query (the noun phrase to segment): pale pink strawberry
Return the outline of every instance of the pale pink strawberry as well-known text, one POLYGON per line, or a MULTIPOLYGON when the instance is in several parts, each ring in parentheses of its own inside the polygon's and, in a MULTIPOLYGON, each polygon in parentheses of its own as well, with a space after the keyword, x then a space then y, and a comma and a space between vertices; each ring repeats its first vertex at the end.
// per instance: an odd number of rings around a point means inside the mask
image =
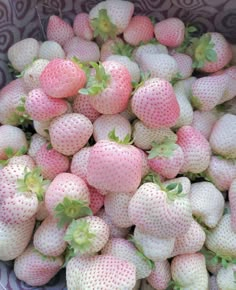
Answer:
POLYGON ((178 18, 169 18, 161 21, 155 24, 154 29, 155 36, 158 42, 166 46, 171 47, 177 47, 181 45, 184 40, 185 30, 185 26, 183 22, 178 18))
POLYGON ((229 198, 231 213, 231 226, 234 232, 236 233, 236 179, 234 179, 229 189, 229 198))
POLYGON ((95 216, 103 206, 104 204, 104 202, 105 196, 100 193, 100 191, 90 186, 88 186, 90 194, 90 202, 89 206, 92 211, 95 216))
POLYGON ((8 161, 8 165, 16 164, 18 165, 22 165, 27 167, 31 170, 33 170, 34 169, 36 165, 34 160, 31 156, 27 155, 22 155, 18 156, 15 156, 11 157, 8 161))
POLYGON ((152 146, 152 142, 157 142, 155 143, 159 144, 163 143, 165 139, 175 142, 177 141, 177 137, 175 133, 169 128, 150 128, 146 126, 145 125, 142 121, 138 120, 133 123, 133 133, 132 133, 134 141, 135 146, 136 146, 141 149, 145 150, 149 150, 152 146))
POLYGON ((234 98, 236 95, 236 86, 235 82, 236 80, 235 76, 236 70, 236 66, 232 66, 224 70, 219 71, 214 74, 215 75, 219 74, 219 75, 223 74, 228 76, 228 84, 225 92, 224 93, 223 97, 220 101, 219 104, 225 103, 225 102, 230 100, 234 98))
POLYGON ((96 69, 95 75, 91 75, 89 81, 88 80, 89 85, 88 89, 80 90, 80 93, 85 94, 90 96, 89 100, 91 105, 99 112, 103 114, 114 114, 119 113, 126 109, 131 93, 132 89, 131 82, 131 77, 129 72, 125 66, 121 64, 114 61, 106 61, 101 64, 94 64, 94 69, 96 69))
POLYGON ((79 151, 83 147, 85 146, 91 136, 93 132, 93 127, 91 122, 88 118, 81 114, 75 113, 68 113, 53 119, 53 120, 50 124, 49 130, 50 140, 53 148, 59 152, 67 156, 72 155, 79 151))
POLYGON ((180 146, 171 141, 167 140, 162 143, 158 144, 154 142, 152 144, 152 149, 147 153, 149 153, 148 160, 148 164, 152 170, 166 178, 170 179, 176 177, 182 167, 184 163, 184 155, 183 151, 180 146))
POLYGON ((122 46, 124 43, 122 39, 118 37, 113 38, 115 39, 109 39, 102 44, 100 54, 100 61, 104 62, 108 57, 115 54, 119 54, 117 50, 116 52, 117 46, 118 48, 120 44, 122 46))
POLYGON ((39 202, 38 209, 35 217, 37 221, 42 221, 48 217, 49 215, 49 214, 46 208, 45 203, 46 202, 43 201, 39 202))
POLYGON ((208 273, 206 267, 205 259, 203 255, 199 253, 194 254, 190 254, 180 255, 174 258, 171 263, 171 272, 173 281, 176 286, 185 289, 208 290, 208 273))
POLYGON ((158 78, 163 79, 167 81, 170 81, 176 77, 178 72, 178 65, 175 59, 171 55, 158 53, 156 54, 142 53, 139 64, 140 66, 141 71, 145 73, 150 73, 151 78, 158 78))
POLYGON ((28 155, 34 159, 35 161, 35 157, 37 152, 44 143, 45 145, 48 141, 45 138, 38 134, 34 134, 31 138, 29 146, 28 155))
POLYGON ((55 15, 51 15, 53 16, 50 16, 47 27, 47 39, 50 40, 54 41, 58 43, 62 46, 69 40, 74 36, 73 28, 66 22, 62 19, 59 17, 55 15))
POLYGON ((17 278, 31 286, 42 286, 49 282, 59 271, 64 261, 62 256, 56 257, 48 257, 43 255, 39 252, 30 244, 27 249, 15 260, 14 267, 14 271, 17 278))
POLYGON ((39 48, 39 44, 37 40, 33 38, 26 38, 24 39, 19 41, 13 44, 8 50, 7 55, 9 60, 12 65, 17 71, 21 72, 25 69, 27 65, 31 64, 31 63, 34 59, 38 57, 39 48))
POLYGON ((190 201, 188 197, 183 191, 181 183, 172 183, 166 186, 161 185, 161 189, 156 183, 148 182, 140 186, 131 199, 129 206, 129 216, 131 220, 142 232, 164 239, 173 238, 188 231, 192 221, 192 213, 190 201))
POLYGON ((235 284, 236 278, 235 280, 236 267, 234 264, 230 264, 227 268, 224 268, 222 267, 217 274, 216 280, 219 288, 216 290, 221 289, 234 290, 235 288, 235 284))
POLYGON ((229 189, 232 182, 236 177, 236 165, 234 161, 229 159, 229 160, 222 158, 219 156, 211 156, 210 162, 208 167, 206 171, 206 175, 208 179, 210 179, 217 188, 221 191, 225 191, 229 189))
POLYGON ((154 27, 149 17, 140 15, 139 15, 132 17, 127 27, 123 33, 124 40, 128 43, 134 46, 136 46, 141 42, 147 42, 151 40, 154 36, 154 27))
POLYGON ((141 60, 143 54, 149 54, 153 55, 160 54, 168 54, 168 50, 165 46, 160 44, 155 44, 150 43, 142 45, 141 45, 134 49, 134 50, 132 54, 133 59, 139 64, 140 64, 141 60))
POLYGON ((70 260, 66 268, 66 280, 68 289, 74 289, 78 288, 82 290, 91 289, 95 289, 99 286, 101 290, 110 289, 131 289, 135 286, 136 278, 136 271, 135 266, 131 263, 123 260, 117 257, 106 255, 97 255, 93 257, 75 257, 70 260))
POLYGON ((203 111, 195 110, 193 113, 193 119, 191 125, 193 127, 199 131, 208 141, 210 136, 213 127, 218 118, 217 114, 213 111, 201 112, 203 111))
POLYGON ((40 76, 41 74, 49 62, 48 60, 44 59, 38 59, 34 61, 33 62, 30 66, 25 69, 23 76, 23 78, 26 90, 29 92, 34 89, 36 89, 40 87, 40 80, 39 82, 40 76))
POLYGON ((192 88, 192 95, 190 98, 192 105, 196 108, 201 111, 209 111, 213 109, 217 104, 219 104, 224 95, 225 91, 226 91, 229 79, 228 75, 224 74, 221 75, 201 77, 194 82, 192 88))
POLYGON ((180 110, 174 91, 171 85, 168 81, 161 79, 157 78, 153 78, 145 82, 144 85, 137 89, 133 96, 131 106, 132 106, 132 110, 139 119, 147 126, 151 128, 155 128, 168 127, 174 126, 179 116, 180 110))
POLYGON ((65 234, 64 239, 69 245, 71 250, 73 250, 73 255, 82 254, 93 254, 98 252, 102 250, 108 241, 109 237, 109 228, 105 221, 100 218, 96 216, 92 216, 90 217, 86 217, 75 220, 73 220, 67 229, 65 234))
POLYGON ((26 111, 33 120, 40 121, 46 121, 58 116, 61 115, 67 111, 67 104, 65 100, 53 98, 45 94, 43 90, 39 88, 40 89, 35 89, 29 92, 28 96, 26 97, 25 106, 26 111))
POLYGON ((104 204, 105 212, 110 216, 113 223, 117 226, 121 228, 127 228, 132 226, 133 224, 129 218, 128 213, 128 209, 129 203, 133 195, 133 193, 124 193, 120 192, 118 193, 110 193, 105 196, 104 204))
POLYGON ((130 228, 120 228, 115 225, 112 221, 110 216, 106 214, 106 213, 103 207, 97 214, 97 216, 104 220, 109 227, 110 236, 108 237, 113 238, 127 238, 128 234, 129 234, 130 228))
POLYGON ((60 44, 55 41, 51 40, 47 40, 49 41, 45 41, 40 45, 39 52, 39 58, 40 58, 51 61, 52 60, 56 58, 59 58, 64 59, 65 57, 65 53, 63 49, 60 44))
POLYGON ((86 40, 92 40, 93 38, 93 33, 92 29, 90 25, 89 16, 89 14, 87 13, 79 12, 75 17, 73 22, 73 26, 74 34, 86 40))
POLYGON ((190 126, 184 126, 177 131, 177 138, 178 136, 177 144, 182 148, 184 155, 184 163, 180 171, 182 172, 186 172, 199 173, 207 169, 210 161, 211 153, 210 145, 203 135, 197 130, 190 126))
POLYGON ((33 216, 32 218, 22 223, 18 224, 8 224, 1 221, 0 222, 0 257, 1 261, 9 261, 14 259, 20 255, 25 249, 30 241, 33 231, 35 223, 35 219, 33 216))
POLYGON ((65 225, 63 228, 58 228, 57 224, 57 220, 50 216, 48 216, 40 225, 35 232, 33 238, 33 244, 36 250, 37 250, 41 253, 46 256, 51 256, 56 257, 61 255, 65 250, 67 246, 67 244, 64 239, 65 231, 66 233, 66 229, 65 225))
POLYGON ((235 120, 236 122, 236 116, 232 114, 224 114, 214 125, 211 133, 209 141, 213 152, 216 154, 220 155, 228 159, 232 159, 236 158, 236 125, 235 120))
POLYGON ((73 174, 69 173, 59 173, 54 179, 51 183, 46 191, 45 196, 45 204, 46 208, 51 216, 54 216, 60 219, 60 225, 69 224, 73 219, 91 214, 91 211, 88 207, 90 201, 90 197, 89 190, 85 182, 79 177, 73 174))
POLYGON ((76 64, 69 60, 59 59, 51 60, 42 73, 40 77, 40 85, 44 92, 50 96, 56 98, 63 98, 70 97, 77 94, 78 90, 85 86, 86 80, 86 76, 83 70, 76 64))
POLYGON ((205 224, 208 228, 213 228, 217 225, 223 214, 225 202, 222 193, 210 182, 202 181, 204 182, 197 182, 191 185, 190 197, 192 208, 192 213, 201 223, 205 224))
POLYGON ((136 227, 135 226, 133 239, 135 244, 137 244, 137 247, 141 249, 144 255, 149 259, 155 262, 156 261, 163 261, 170 257, 172 252, 174 248, 175 238, 163 239, 157 237, 149 234, 144 233, 141 231, 136 227))
POLYGON ((85 116, 93 123, 101 114, 90 104, 89 99, 90 97, 86 95, 78 94, 75 98, 73 102, 72 109, 73 107, 73 112, 82 114, 85 116))
POLYGON ((126 29, 129 23, 134 11, 134 4, 128 0, 124 2, 119 0, 110 0, 108 1, 103 1, 94 6, 89 12, 90 24, 94 32, 94 36, 101 36, 105 41, 108 37, 112 38, 121 33, 126 29))
MULTIPOLYGON (((142 171, 142 159, 139 151, 132 145, 124 144, 120 144, 116 142, 112 141, 105 140, 101 140, 94 145, 89 155, 88 163, 87 168, 87 180, 90 185, 96 188, 101 190, 105 190, 113 192, 131 192, 136 190, 140 184, 142 171)), ((114 140, 118 137, 114 136, 112 137, 117 137, 114 140)))
POLYGON ((87 184, 87 167, 89 155, 92 149, 92 147, 85 147, 81 149, 78 152, 73 155, 70 168, 71 173, 72 173, 78 176, 84 180, 87 184))
POLYGON ((151 272, 151 269, 147 261, 138 255, 137 250, 133 244, 131 242, 124 239, 123 239, 114 238, 109 240, 103 249, 102 252, 103 255, 110 255, 114 256, 131 263, 135 265, 136 269, 136 279, 138 280, 149 276, 151 272))
POLYGON ((12 152, 13 155, 23 148, 27 150, 28 146, 25 134, 20 128, 10 125, 4 125, 0 126, 0 158, 1 160, 5 159, 9 159, 6 153, 6 148, 11 148, 12 152))
POLYGON ((43 121, 39 121, 33 120, 33 126, 36 132, 37 133, 41 136, 48 140, 49 140, 49 128, 51 121, 52 120, 43 121))
POLYGON ((193 71, 192 64, 192 59, 189 55, 181 53, 175 52, 172 56, 175 60, 176 61, 178 66, 178 70, 179 78, 181 79, 185 79, 191 77, 193 71))
POLYGON ((144 151, 141 149, 137 148, 139 151, 141 155, 142 159, 142 177, 146 176, 149 173, 150 169, 148 162, 148 156, 145 151, 144 151))
POLYGON ((44 178, 47 179, 53 180, 59 173, 66 172, 69 168, 70 163, 68 157, 63 155, 55 150, 55 149, 48 148, 49 144, 43 144, 37 152, 35 156, 35 160, 36 164, 41 170, 41 172, 44 178))
MULTIPOLYGON (((168 286, 171 279, 171 275, 170 266, 169 262, 166 260, 167 261, 155 262, 155 268, 147 278, 148 283, 155 289, 158 290, 163 290, 167 289, 168 286)), ((145 290, 145 289, 146 288, 142 289, 145 290)))
POLYGON ((123 117, 119 114, 114 114, 112 115, 102 115, 96 119, 94 123, 93 124, 93 136, 96 142, 97 142, 101 140, 110 140, 109 137, 109 133, 113 130, 115 129, 116 136, 120 139, 123 140, 127 135, 131 136, 131 126, 128 120, 123 117))
POLYGON ((168 257, 172 257, 184 254, 193 254, 201 250, 205 242, 206 236, 206 235, 204 231, 200 225, 194 220, 193 220, 189 229, 185 234, 176 237, 173 250, 170 256, 168 257))
POLYGON ((120 115, 121 115, 127 119, 131 124, 136 118, 135 114, 132 112, 131 105, 131 101, 132 97, 131 100, 130 98, 127 106, 125 110, 120 113, 120 115))

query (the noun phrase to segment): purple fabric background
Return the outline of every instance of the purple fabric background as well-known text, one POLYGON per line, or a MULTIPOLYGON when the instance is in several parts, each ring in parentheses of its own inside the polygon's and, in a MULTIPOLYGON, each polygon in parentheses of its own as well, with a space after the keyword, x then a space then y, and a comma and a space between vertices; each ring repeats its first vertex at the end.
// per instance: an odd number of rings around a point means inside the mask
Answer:
MULTIPOLYGON (((44 30, 50 15, 55 14, 60 15, 71 23, 75 15, 82 11, 88 12, 95 4, 102 1, 94 0, 30 0, 0 0, 0 89, 12 79, 8 71, 7 62, 7 51, 10 46, 21 39, 29 37, 34 37, 39 40, 45 39, 45 35, 44 30)), ((187 23, 195 25, 203 31, 217 31, 223 33, 231 43, 236 43, 236 0, 136 0, 131 0, 135 5, 135 14, 142 14, 150 16, 154 16, 158 21, 169 17, 176 16, 182 19, 187 23)), ((12 262, 4 263, 0 261, 0 290, 4 289, 11 290, 24 290, 32 288, 17 280, 12 269, 12 262)), ((64 271, 62 272, 46 286, 34 289, 55 290, 66 290, 64 271)))

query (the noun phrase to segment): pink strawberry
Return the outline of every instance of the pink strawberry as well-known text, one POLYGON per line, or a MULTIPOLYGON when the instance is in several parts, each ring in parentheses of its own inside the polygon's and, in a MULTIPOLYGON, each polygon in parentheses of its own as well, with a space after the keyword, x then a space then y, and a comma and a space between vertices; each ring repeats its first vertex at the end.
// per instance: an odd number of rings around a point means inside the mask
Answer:
POLYGON ((92 106, 99 112, 103 114, 115 114, 121 112, 126 109, 131 92, 132 89, 131 84, 131 77, 129 72, 125 66, 114 61, 106 61, 101 64, 93 64, 95 71, 90 77, 88 83, 88 88, 80 90, 80 93, 90 96, 89 100, 92 106))
POLYGON ((150 19, 146 16, 137 15, 137 16, 132 17, 132 18, 129 23, 123 34, 124 40, 128 43, 135 46, 139 44, 141 42, 147 42, 153 38, 154 34, 154 28, 152 23, 150 19))
POLYGON ((199 173, 207 169, 210 161, 211 151, 210 147, 208 142, 202 134, 194 128, 190 126, 184 126, 177 131, 177 138, 178 136, 177 144, 182 148, 184 155, 184 163, 180 171, 182 172, 186 172, 199 173))
POLYGON ((51 60, 42 73, 40 77, 40 85, 44 92, 48 95, 55 98, 64 98, 72 96, 77 94, 78 90, 84 86, 86 82, 86 76, 83 70, 76 64, 69 60, 59 59, 51 60))
POLYGON ((86 40, 92 40, 93 38, 93 32, 91 26, 90 27, 89 14, 87 13, 78 13, 74 19, 73 25, 73 29, 76 36, 78 36, 86 40))
POLYGON ((90 203, 89 207, 90 207, 94 215, 96 215, 102 207, 103 207, 104 203, 105 196, 101 194, 102 193, 98 190, 90 186, 88 186, 90 194, 90 203))
POLYGON ((155 36, 158 42, 166 46, 171 47, 177 47, 181 45, 184 40, 185 30, 185 25, 180 19, 172 17, 174 18, 169 18, 161 21, 155 24, 154 29, 155 36))
POLYGON ((38 150, 39 150, 42 145, 47 143, 47 140, 45 138, 38 134, 33 134, 35 135, 32 135, 30 142, 28 153, 28 155, 34 159, 35 159, 36 154, 38 150))
POLYGON ((67 156, 72 155, 79 151, 81 148, 85 146, 91 136, 93 131, 93 127, 91 122, 88 118, 81 114, 75 113, 68 113, 53 119, 53 120, 50 124, 49 130, 50 140, 53 148, 59 152, 67 156))
POLYGON ((39 252, 31 245, 20 255, 16 258, 14 265, 14 270, 16 277, 31 286, 42 286, 49 282, 57 273, 60 269, 63 264, 63 256, 55 257, 50 257, 44 256, 39 252))
POLYGON ((51 256, 56 257, 61 255, 65 250, 67 246, 66 242, 64 240, 64 236, 66 231, 66 227, 60 228, 57 227, 57 223, 58 221, 50 216, 48 216, 40 225, 35 232, 33 238, 33 244, 36 250, 37 250, 41 253, 46 256, 51 256))
POLYGON ((170 266, 169 262, 166 260, 167 261, 155 262, 155 268, 148 277, 147 280, 148 282, 154 289, 159 290, 163 290, 167 289, 168 286, 171 279, 171 275, 170 266))
POLYGON ((50 16, 47 27, 47 36, 48 40, 50 40, 54 41, 58 43, 62 46, 75 35, 74 34, 72 27, 66 22, 59 17, 55 15, 51 15, 53 16, 50 16))
POLYGON ((65 53, 63 49, 60 44, 55 41, 49 40, 48 41, 44 41, 40 46, 39 51, 39 58, 41 58, 45 60, 49 60, 50 61, 56 58, 59 58, 64 59, 65 57, 65 53))
POLYGON ((67 110, 67 104, 65 100, 52 98, 50 96, 46 95, 42 89, 35 89, 31 91, 30 92, 26 99, 25 103, 25 107, 26 111, 30 116, 33 119, 39 121, 45 121, 49 120, 66 112, 67 110))
POLYGON ((231 213, 231 226, 234 232, 236 233, 236 179, 234 179, 229 189, 229 198, 231 213))
POLYGON ((180 110, 174 91, 172 87, 168 81, 157 78, 153 78, 145 82, 144 85, 137 89, 133 96, 131 106, 132 106, 132 110, 141 121, 147 126, 151 128, 169 127, 174 126, 179 116, 180 110))
POLYGON ((24 251, 31 239, 35 223, 35 219, 33 216, 32 218, 22 223, 16 224, 8 224, 1 221, 0 222, 0 260, 5 261, 9 261, 14 259, 20 255, 24 251))
POLYGON ((148 162, 148 156, 145 151, 144 151, 141 149, 137 148, 139 151, 141 155, 142 159, 142 177, 146 176, 149 173, 150 169, 148 162))
POLYGON ((38 57, 39 48, 39 44, 37 40, 33 38, 26 38, 13 44, 8 50, 7 54, 8 58, 12 65, 17 71, 21 72, 25 69, 27 65, 31 64, 34 59, 38 57))
POLYGON ((192 64, 192 59, 189 55, 181 53, 175 52, 172 56, 175 60, 176 61, 178 66, 178 70, 179 78, 181 79, 185 79, 189 77, 191 77, 193 71, 192 64))

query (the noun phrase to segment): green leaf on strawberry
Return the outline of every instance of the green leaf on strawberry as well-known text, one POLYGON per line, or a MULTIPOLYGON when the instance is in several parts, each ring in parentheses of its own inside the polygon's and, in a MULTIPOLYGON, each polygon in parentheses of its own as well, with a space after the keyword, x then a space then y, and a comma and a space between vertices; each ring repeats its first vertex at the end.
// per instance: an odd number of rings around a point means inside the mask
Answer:
POLYGON ((152 142, 152 148, 150 151, 146 151, 149 153, 148 158, 148 159, 152 159, 157 157, 161 157, 168 158, 172 156, 173 156, 174 152, 178 147, 179 146, 172 141, 166 140, 163 143, 159 144, 155 143, 157 142, 152 142))

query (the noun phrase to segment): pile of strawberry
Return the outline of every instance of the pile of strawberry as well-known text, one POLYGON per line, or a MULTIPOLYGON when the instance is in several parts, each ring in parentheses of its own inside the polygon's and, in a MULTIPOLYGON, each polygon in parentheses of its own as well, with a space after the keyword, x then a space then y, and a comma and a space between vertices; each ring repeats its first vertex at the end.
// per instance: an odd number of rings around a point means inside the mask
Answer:
POLYGON ((66 278, 68 290, 86 290, 95 289, 110 290, 145 289, 204 290, 211 289, 236 290, 236 114, 235 106, 236 86, 236 66, 232 65, 232 47, 220 33, 210 32, 196 37, 197 31, 193 26, 186 27, 180 19, 171 18, 154 23, 146 16, 133 16, 134 6, 130 1, 109 0, 98 3, 89 13, 79 13, 74 20, 73 27, 55 15, 51 16, 47 28, 47 41, 42 42, 29 38, 19 41, 9 48, 8 57, 12 68, 18 72, 18 78, 12 81, 0 91, 0 216, 0 261, 14 260, 14 270, 17 277, 31 286, 45 285, 62 267, 66 267, 66 278))

